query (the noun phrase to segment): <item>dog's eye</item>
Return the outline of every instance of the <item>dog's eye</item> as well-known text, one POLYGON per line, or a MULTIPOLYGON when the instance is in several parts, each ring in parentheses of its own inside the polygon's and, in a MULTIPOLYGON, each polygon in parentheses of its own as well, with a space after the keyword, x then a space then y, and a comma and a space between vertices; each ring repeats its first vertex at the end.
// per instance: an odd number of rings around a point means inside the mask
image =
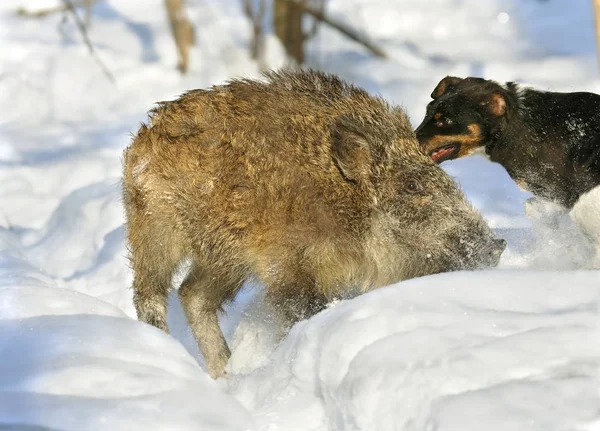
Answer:
POLYGON ((409 193, 417 193, 421 191, 422 190, 422 186, 420 184, 417 180, 411 178, 405 181, 404 186, 405 191, 409 193))
POLYGON ((436 122, 436 126, 441 127, 449 126, 453 124, 453 121, 450 119, 446 117, 443 117, 436 122))

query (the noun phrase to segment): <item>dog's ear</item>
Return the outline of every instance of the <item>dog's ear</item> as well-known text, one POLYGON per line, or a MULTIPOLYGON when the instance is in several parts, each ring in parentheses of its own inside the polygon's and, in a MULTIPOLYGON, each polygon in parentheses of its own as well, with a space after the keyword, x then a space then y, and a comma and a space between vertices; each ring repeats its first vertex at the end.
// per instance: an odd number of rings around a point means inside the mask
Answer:
POLYGON ((441 96, 454 86, 463 81, 463 78, 455 77, 451 76, 447 76, 441 80, 437 85, 431 94, 431 98, 435 100, 441 96))
POLYGON ((506 101, 505 96, 498 92, 493 92, 482 104, 488 107, 489 112, 493 115, 498 117, 503 116, 506 112, 506 101))

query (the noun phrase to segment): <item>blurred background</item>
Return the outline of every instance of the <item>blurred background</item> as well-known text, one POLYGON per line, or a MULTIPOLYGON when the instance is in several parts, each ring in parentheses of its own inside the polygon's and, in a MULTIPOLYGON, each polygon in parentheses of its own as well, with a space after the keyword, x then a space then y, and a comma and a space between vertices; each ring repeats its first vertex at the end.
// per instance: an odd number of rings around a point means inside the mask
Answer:
MULTIPOLYGON (((129 289, 130 274, 125 257, 120 196, 121 153, 156 101, 173 99, 186 90, 219 84, 233 77, 259 77, 262 70, 283 67, 310 67, 333 73, 405 107, 415 127, 421 120, 432 89, 446 75, 487 77, 501 81, 515 80, 553 91, 600 90, 593 0, 143 0, 2 0, 0 7, 0 227, 12 231, 15 245, 28 261, 55 280, 58 285, 89 293, 113 303, 133 316, 129 289)), ((519 229, 529 227, 522 203, 530 195, 518 189, 501 167, 476 156, 446 163, 442 166, 457 179, 469 197, 495 229, 519 229)), ((507 233, 510 245, 504 265, 528 265, 507 233)))
MULTIPOLYGON (((598 74, 592 0, 334 0, 153 0, 137 1, 115 0, 2 0, 0 77, 3 132, 9 135, 24 126, 91 125, 95 120, 113 124, 128 115, 138 116, 158 100, 173 98, 184 90, 212 85, 236 76, 257 76, 261 70, 293 65, 332 71, 407 107, 415 122, 419 120, 430 92, 439 79, 447 74, 480 76, 502 80, 528 81, 545 88, 570 88, 595 87, 598 74)), ((4 144, 2 159, 10 157, 4 144)))

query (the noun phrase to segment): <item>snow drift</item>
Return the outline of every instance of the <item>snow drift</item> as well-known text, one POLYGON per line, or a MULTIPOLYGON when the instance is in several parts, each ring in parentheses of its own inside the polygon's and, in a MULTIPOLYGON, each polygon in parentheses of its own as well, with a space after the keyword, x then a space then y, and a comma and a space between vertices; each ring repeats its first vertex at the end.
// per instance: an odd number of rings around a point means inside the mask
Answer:
POLYGON ((203 372, 182 345, 162 331, 131 319, 114 306, 84 294, 56 287, 42 274, 26 263, 10 245, 11 234, 0 230, 0 428, 13 429, 40 426, 59 430, 118 430, 148 429, 159 430, 241 430, 252 429, 251 415, 203 372))

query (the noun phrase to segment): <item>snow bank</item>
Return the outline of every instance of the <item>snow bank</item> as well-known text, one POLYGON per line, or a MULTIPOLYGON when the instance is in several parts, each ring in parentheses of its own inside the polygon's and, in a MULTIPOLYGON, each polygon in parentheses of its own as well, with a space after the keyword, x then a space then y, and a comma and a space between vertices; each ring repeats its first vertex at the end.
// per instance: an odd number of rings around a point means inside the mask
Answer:
POLYGON ((116 307, 87 295, 53 286, 45 276, 21 259, 14 246, 14 239, 10 233, 0 229, 0 427, 14 429, 18 426, 35 425, 64 430, 173 430, 249 430, 253 428, 251 416, 231 396, 227 394, 203 371, 180 343, 160 330, 128 318, 116 307))
MULTIPOLYGON (((296 326, 264 366, 246 375, 230 377, 230 389, 256 417, 258 429, 402 430, 572 430, 597 418, 600 396, 598 384, 600 353, 598 315, 600 275, 583 272, 488 271, 484 272, 445 274, 417 279, 375 291, 350 301, 345 301, 296 326)), ((238 329, 240 340, 246 328, 243 322, 238 329)))

